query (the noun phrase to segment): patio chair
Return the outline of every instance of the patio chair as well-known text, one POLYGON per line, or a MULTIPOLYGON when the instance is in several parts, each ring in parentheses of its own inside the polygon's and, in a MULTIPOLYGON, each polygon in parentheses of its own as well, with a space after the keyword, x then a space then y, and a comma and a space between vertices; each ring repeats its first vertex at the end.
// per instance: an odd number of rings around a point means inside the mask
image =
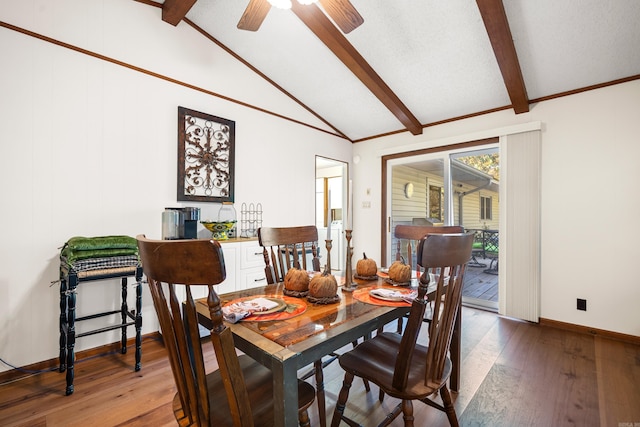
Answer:
POLYGON ((484 240, 484 244, 485 258, 490 259, 489 267, 484 270, 484 273, 498 275, 499 241, 499 235, 498 230, 483 230, 484 240))
POLYGON ((498 230, 478 229, 468 229, 467 232, 473 232, 475 237, 472 252, 472 258, 468 265, 471 267, 480 267, 485 268, 484 273, 498 275, 499 243, 499 235, 498 230), (488 268, 486 263, 478 261, 477 257, 490 260, 488 268))
POLYGON ((479 257, 485 259, 486 257, 485 252, 484 235, 483 230, 479 229, 467 229, 466 232, 474 234, 474 240, 472 250, 471 260, 468 264, 469 267, 473 267, 486 268, 488 264, 480 262, 477 258, 479 257))

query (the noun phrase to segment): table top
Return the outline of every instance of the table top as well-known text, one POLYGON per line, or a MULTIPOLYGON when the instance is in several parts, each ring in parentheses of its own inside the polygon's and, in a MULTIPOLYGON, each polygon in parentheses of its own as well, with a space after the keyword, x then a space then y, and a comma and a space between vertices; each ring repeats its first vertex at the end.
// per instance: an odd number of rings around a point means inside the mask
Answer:
MULTIPOLYGON (((290 318, 270 321, 243 321, 233 324, 227 324, 235 335, 237 347, 246 352, 252 352, 254 357, 259 357, 255 350, 259 348, 263 354, 273 357, 277 352, 282 359, 303 354, 308 356, 299 361, 300 366, 316 359, 330 348, 336 349, 351 342, 355 338, 366 334, 408 312, 410 308, 408 304, 404 307, 377 305, 362 302, 353 297, 352 292, 343 292, 340 286, 337 291, 341 301, 330 304, 314 304, 306 301, 307 307, 303 313, 290 318)), ((240 298, 258 295, 264 295, 282 298, 284 287, 282 283, 219 295, 223 305, 240 298)), ((206 327, 210 327, 209 313, 206 298, 196 300, 196 306, 199 316, 199 322, 206 327)), ((369 281, 354 279, 359 288, 387 287, 398 289, 388 285, 383 279, 369 281)), ((338 283, 345 281, 338 277, 338 283)))

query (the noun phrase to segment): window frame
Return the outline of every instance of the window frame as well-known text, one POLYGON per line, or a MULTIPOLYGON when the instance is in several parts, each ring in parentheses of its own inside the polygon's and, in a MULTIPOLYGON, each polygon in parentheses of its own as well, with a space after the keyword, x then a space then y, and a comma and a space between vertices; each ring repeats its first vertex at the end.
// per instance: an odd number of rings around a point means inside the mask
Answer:
POLYGON ((479 195, 480 199, 480 220, 489 220, 489 221, 493 220, 492 211, 493 213, 492 204, 492 196, 487 196, 479 195))

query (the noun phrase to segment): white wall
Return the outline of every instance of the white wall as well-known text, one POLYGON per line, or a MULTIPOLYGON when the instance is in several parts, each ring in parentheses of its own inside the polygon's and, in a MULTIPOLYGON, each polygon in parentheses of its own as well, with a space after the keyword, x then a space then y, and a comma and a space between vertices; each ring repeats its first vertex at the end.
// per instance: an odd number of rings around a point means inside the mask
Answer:
MULTIPOLYGON (((176 203, 177 106, 182 106, 236 121, 235 201, 238 212, 241 202, 262 202, 264 226, 313 224, 314 218, 315 154, 349 162, 353 147, 345 140, 167 81, 0 26, 0 189, 3 244, 0 250, 0 357, 17 367, 58 357, 59 286, 49 284, 58 278, 58 249, 71 236, 88 236, 144 233, 153 238, 161 238, 161 211, 167 206, 201 206, 203 218, 215 218, 219 204, 176 203)), ((174 27, 161 21, 159 9, 129 0, 0 0, 0 21, 162 75, 324 128, 323 124, 184 23, 174 27)), ((119 281, 80 284, 78 316, 119 305, 119 281)), ((76 349, 82 350, 118 340, 118 332, 79 338, 76 349)), ((158 329, 150 296, 144 291, 143 334, 158 329)))
MULTIPOLYGON (((0 26, 0 189, 3 244, 0 250, 0 358, 19 366, 58 357, 58 287, 49 283, 58 278, 58 249, 71 235, 142 234, 160 238, 160 214, 165 206, 176 206, 177 109, 179 105, 236 121, 236 202, 262 202, 265 225, 295 225, 313 222, 315 154, 350 162, 353 150, 349 143, 314 130, 0 26), (294 205, 289 195, 298 193, 294 205)), ((542 317, 629 334, 640 335, 640 283, 634 268, 638 246, 634 240, 640 202, 637 192, 640 151, 640 80, 534 105, 529 113, 518 115, 505 111, 425 129, 424 135, 412 136, 406 133, 354 145, 351 169, 354 188, 354 250, 380 260, 381 155, 448 144, 476 137, 498 136, 501 127, 534 121, 543 122, 542 219, 542 317), (588 299, 588 312, 575 311, 575 298, 588 299), (371 208, 362 209, 362 201, 371 201, 371 208)), ((128 0, 0 0, 0 21, 308 123, 324 129, 325 125, 260 79, 185 24, 174 27, 161 21, 159 9, 128 0)), ((118 292, 98 283, 85 286, 79 298, 80 314, 117 303, 118 292)), ((82 338, 76 343, 79 350, 118 340, 117 333, 82 338)), ((145 292, 143 333, 158 330, 149 295, 145 292)), ((219 204, 184 204, 203 208, 203 217, 215 215, 219 204)))
POLYGON ((640 296, 640 279, 636 265, 638 257, 637 226, 640 208, 638 185, 640 178, 640 81, 636 81, 532 105, 531 112, 519 115, 505 111, 425 129, 423 136, 412 136, 407 133, 354 144, 354 234, 355 254, 366 250, 368 255, 380 260, 381 155, 501 135, 503 127, 537 121, 542 122, 542 254, 541 317, 625 334, 640 335, 640 311, 637 306, 640 296), (587 312, 576 311, 576 298, 586 298, 588 303, 587 312), (361 209, 362 201, 371 201, 371 209, 361 209), (371 196, 366 195, 367 188, 371 188, 371 196))

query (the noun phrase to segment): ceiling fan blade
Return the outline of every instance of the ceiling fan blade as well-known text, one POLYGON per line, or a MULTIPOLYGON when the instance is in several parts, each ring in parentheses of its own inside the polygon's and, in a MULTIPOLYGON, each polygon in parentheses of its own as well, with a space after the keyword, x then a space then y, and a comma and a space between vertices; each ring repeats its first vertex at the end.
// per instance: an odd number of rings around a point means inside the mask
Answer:
POLYGON ((320 0, 320 2, 325 11, 341 30, 346 34, 350 32, 362 24, 364 21, 362 17, 351 3, 349 0, 320 0))
POLYGON ((257 31, 261 25, 270 9, 272 5, 266 0, 250 0, 248 5, 238 23, 236 28, 249 31, 257 31))

